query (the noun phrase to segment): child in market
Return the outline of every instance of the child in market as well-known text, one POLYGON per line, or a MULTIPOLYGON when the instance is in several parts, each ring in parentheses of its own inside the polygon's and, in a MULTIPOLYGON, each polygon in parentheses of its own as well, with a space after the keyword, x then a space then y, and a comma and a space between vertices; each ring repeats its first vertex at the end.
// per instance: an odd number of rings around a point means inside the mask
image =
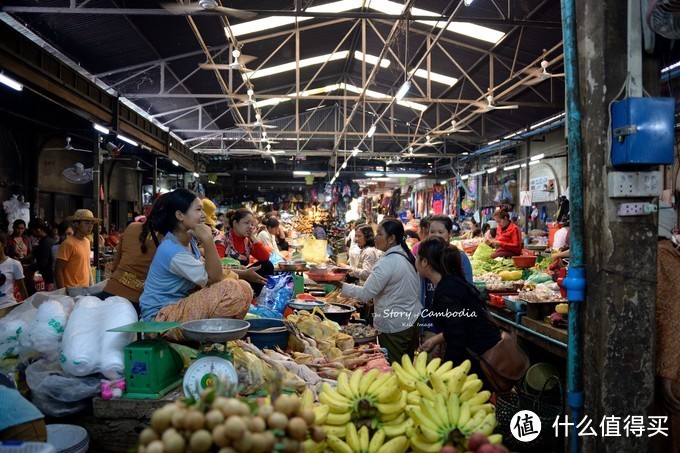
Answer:
POLYGON ((24 301, 28 296, 27 290, 24 281, 23 267, 19 261, 9 257, 5 254, 4 250, 8 240, 7 234, 0 230, 0 306, 11 304, 16 302, 14 295, 14 284, 15 282, 24 301))

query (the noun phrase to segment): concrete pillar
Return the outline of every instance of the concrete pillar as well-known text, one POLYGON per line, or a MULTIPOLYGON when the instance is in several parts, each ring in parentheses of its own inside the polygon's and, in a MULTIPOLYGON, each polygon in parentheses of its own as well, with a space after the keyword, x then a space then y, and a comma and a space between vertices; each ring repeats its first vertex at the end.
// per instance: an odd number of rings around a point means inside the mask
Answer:
MULTIPOLYGON (((587 279, 587 294, 584 309, 584 333, 583 368, 585 403, 585 413, 592 421, 598 436, 581 438, 584 451, 613 452, 646 450, 649 439, 646 434, 640 438, 624 436, 623 421, 627 415, 645 415, 653 396, 655 367, 654 360, 657 236, 653 216, 619 218, 616 214, 617 201, 607 197, 608 158, 610 153, 607 137, 609 118, 608 104, 618 95, 625 81, 627 70, 626 42, 627 24, 627 2, 619 0, 576 0, 576 14, 581 92, 584 165, 584 257, 587 279), (600 425, 604 416, 621 416, 621 437, 603 437, 600 425)), ((653 59, 645 56, 643 64, 645 68, 644 81, 647 91, 653 95, 658 93, 659 67, 653 59)))

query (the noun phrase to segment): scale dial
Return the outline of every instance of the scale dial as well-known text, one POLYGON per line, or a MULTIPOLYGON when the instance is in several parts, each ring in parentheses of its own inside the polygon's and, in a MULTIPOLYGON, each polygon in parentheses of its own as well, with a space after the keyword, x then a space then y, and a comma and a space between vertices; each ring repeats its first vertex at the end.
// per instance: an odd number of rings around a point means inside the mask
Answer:
POLYGON ((210 386, 214 381, 214 379, 220 379, 234 390, 238 383, 238 377, 234 366, 227 360, 223 358, 210 356, 198 359, 188 368, 183 379, 183 388, 185 396, 199 399, 203 390, 210 386))

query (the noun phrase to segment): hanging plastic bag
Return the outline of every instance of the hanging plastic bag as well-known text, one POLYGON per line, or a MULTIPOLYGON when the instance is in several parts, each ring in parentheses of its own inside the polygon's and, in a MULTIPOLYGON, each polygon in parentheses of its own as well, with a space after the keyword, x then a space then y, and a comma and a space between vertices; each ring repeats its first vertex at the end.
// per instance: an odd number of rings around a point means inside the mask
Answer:
POLYGON ((292 273, 282 273, 272 276, 268 276, 266 285, 262 290, 258 298, 258 306, 263 306, 281 314, 281 316, 287 306, 287 302, 293 297, 294 289, 294 282, 292 273))

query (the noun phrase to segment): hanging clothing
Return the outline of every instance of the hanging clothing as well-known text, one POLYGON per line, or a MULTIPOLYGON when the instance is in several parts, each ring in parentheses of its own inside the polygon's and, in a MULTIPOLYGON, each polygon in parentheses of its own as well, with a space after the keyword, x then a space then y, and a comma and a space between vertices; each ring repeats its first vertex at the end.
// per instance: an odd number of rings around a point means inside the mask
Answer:
POLYGON ((433 214, 438 215, 443 214, 444 208, 445 192, 445 188, 440 184, 435 184, 433 188, 432 199, 432 208, 433 214))

